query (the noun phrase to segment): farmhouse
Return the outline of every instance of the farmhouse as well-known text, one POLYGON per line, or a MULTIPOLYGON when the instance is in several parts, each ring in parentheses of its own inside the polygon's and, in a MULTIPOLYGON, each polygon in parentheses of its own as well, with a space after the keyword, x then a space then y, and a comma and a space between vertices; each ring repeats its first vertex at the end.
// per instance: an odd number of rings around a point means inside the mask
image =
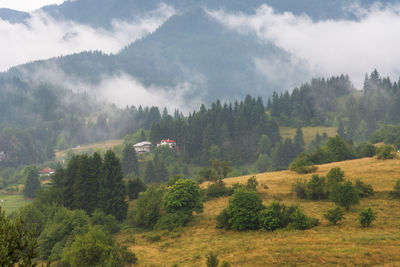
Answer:
POLYGON ((176 141, 174 140, 168 139, 164 139, 160 141, 157 145, 157 147, 164 146, 168 146, 170 148, 175 148, 176 146, 176 141))
POLYGON ((151 143, 147 141, 143 141, 143 142, 138 143, 134 145, 133 146, 136 152, 139 153, 147 153, 151 151, 151 143))
POLYGON ((45 175, 49 176, 55 173, 55 170, 49 167, 47 167, 40 171, 39 172, 40 175, 45 175))

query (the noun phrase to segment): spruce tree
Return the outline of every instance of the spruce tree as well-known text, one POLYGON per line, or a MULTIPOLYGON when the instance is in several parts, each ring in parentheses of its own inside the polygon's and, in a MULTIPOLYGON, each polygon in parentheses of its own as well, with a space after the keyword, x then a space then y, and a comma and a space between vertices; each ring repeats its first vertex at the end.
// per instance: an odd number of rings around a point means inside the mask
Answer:
POLYGON ((34 198, 36 195, 36 194, 40 187, 39 174, 39 173, 36 167, 32 166, 33 167, 29 167, 29 168, 25 185, 24 194, 26 196, 30 198, 34 198))
POLYGON ((131 173, 133 173, 137 174, 138 172, 138 161, 136 152, 134 148, 131 144, 126 144, 124 147, 123 151, 122 162, 122 169, 124 174, 127 175, 131 173))
POLYGON ((73 156, 70 160, 68 164, 66 169, 66 173, 64 181, 62 193, 63 197, 63 205, 69 209, 73 209, 75 204, 74 197, 74 185, 76 180, 77 180, 79 165, 79 156, 73 156))
POLYGON ((296 156, 301 153, 305 150, 305 144, 304 140, 303 133, 302 129, 299 126, 296 130, 296 134, 294 138, 294 145, 296 156))
POLYGON ((122 169, 120 161, 117 157, 113 151, 109 150, 105 153, 102 171, 103 172, 101 188, 100 187, 101 201, 101 208, 104 213, 113 215, 117 220, 121 221, 125 219, 127 214, 128 204, 126 200, 126 187, 123 181, 123 176, 122 169))
POLYGON ((144 180, 146 183, 155 182, 155 174, 154 170, 153 161, 149 160, 146 164, 144 175, 144 180))

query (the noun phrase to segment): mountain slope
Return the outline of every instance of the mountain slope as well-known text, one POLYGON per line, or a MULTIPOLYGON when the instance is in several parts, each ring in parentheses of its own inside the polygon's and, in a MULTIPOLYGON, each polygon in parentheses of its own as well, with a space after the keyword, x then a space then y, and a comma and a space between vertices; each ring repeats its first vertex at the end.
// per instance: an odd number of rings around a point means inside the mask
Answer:
MULTIPOLYGON (((374 197, 362 199, 360 203, 345 214, 345 219, 334 226, 323 218, 323 214, 335 207, 335 203, 328 201, 318 201, 300 200, 291 196, 291 184, 298 177, 310 179, 311 175, 301 175, 288 171, 259 174, 255 176, 260 184, 269 186, 267 190, 259 186, 258 190, 265 204, 275 201, 280 201, 288 205, 299 205, 308 216, 316 217, 321 221, 320 225, 309 230, 299 231, 284 229, 273 232, 263 231, 250 231, 242 232, 221 230, 215 228, 215 216, 227 206, 229 198, 220 198, 205 202, 204 213, 194 216, 194 221, 187 226, 174 232, 153 232, 147 233, 137 232, 133 229, 126 230, 115 237, 121 243, 125 243, 138 257, 140 266, 147 266, 163 264, 169 266, 176 264, 180 266, 205 266, 206 256, 211 252, 218 255, 220 262, 227 261, 233 266, 313 266, 394 265, 400 263, 400 256, 397 249, 400 244, 400 234, 398 230, 400 226, 400 202, 392 199, 388 195, 388 191, 393 189, 396 178, 392 173, 400 171, 399 159, 384 161, 370 158, 320 165, 317 173, 324 176, 332 167, 340 167, 345 173, 347 179, 354 181, 359 178, 364 182, 371 183, 377 193, 374 197), (364 207, 371 207, 377 214, 377 218, 369 228, 360 228, 358 220, 358 214, 364 207), (149 242, 145 236, 161 236, 160 242, 149 242), (135 244, 129 241, 135 239, 135 244)), ((250 176, 225 179, 228 184, 238 182, 244 183, 250 176)))

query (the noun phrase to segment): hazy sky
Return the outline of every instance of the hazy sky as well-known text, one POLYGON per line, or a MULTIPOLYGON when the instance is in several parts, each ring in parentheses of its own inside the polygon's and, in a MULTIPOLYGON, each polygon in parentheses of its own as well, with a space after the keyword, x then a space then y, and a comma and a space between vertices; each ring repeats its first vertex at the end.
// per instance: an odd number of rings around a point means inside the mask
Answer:
POLYGON ((8 8, 17 10, 21 11, 25 11, 27 12, 35 10, 43 6, 51 4, 60 4, 65 1, 63 0, 0 0, 0 8, 8 8))

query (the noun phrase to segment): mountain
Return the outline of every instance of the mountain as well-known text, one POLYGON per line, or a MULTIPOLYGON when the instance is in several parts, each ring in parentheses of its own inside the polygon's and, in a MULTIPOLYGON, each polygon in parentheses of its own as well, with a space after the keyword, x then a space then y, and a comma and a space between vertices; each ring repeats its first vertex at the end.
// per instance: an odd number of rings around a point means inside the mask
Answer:
POLYGON ((0 19, 8 21, 12 23, 19 22, 20 22, 30 17, 29 13, 18 11, 6 8, 0 8, 0 19))
MULTIPOLYGON (((349 0, 334 0, 330 1, 308 0, 301 1, 289 0, 250 0, 245 2, 237 0, 197 0, 178 1, 174 0, 136 0, 132 1, 122 0, 78 0, 76 1, 67 1, 62 4, 43 7, 41 10, 52 16, 59 21, 68 20, 98 28, 110 29, 112 22, 116 20, 126 21, 146 17, 164 4, 174 7, 177 12, 152 33, 128 45, 115 55, 89 51, 34 62, 14 67, 6 73, 0 74, 3 77, 18 77, 25 80, 36 80, 38 70, 42 70, 54 84, 58 82, 50 75, 54 69, 69 77, 87 85, 86 87, 95 88, 101 84, 104 79, 124 74, 143 85, 145 90, 175 92, 176 88, 185 87, 185 99, 195 96, 201 98, 202 102, 210 103, 216 99, 231 100, 243 97, 247 94, 269 96, 275 91, 287 90, 311 78, 306 63, 293 61, 290 53, 272 44, 261 40, 254 34, 241 34, 226 27, 209 15, 208 10, 217 10, 222 9, 233 12, 251 13, 263 3, 270 5, 278 12, 290 11, 296 14, 306 14, 315 20, 324 19, 350 18, 357 19, 346 8, 357 3, 365 7, 372 5, 374 0, 353 1, 349 0), (93 12, 95 6, 97 12, 93 12)), ((9 19, 17 20, 24 14, 10 12, 9 19)), ((399 0, 384 0, 380 3, 397 3, 399 0)))
MULTIPOLYGON (((127 73, 148 87, 153 85, 170 89, 184 83, 189 83, 193 91, 192 94, 204 96, 204 100, 208 103, 217 98, 226 99, 232 99, 242 97, 250 92, 256 95, 270 95, 273 91, 281 86, 282 80, 267 79, 256 67, 256 60, 272 60, 281 62, 281 67, 292 68, 289 55, 281 49, 273 45, 259 41, 255 36, 241 35, 226 28, 210 16, 203 8, 197 7, 178 14, 172 17, 153 33, 129 45, 116 55, 108 55, 98 52, 86 52, 48 60, 30 63, 10 69, 5 76, 17 76, 28 80, 37 69, 58 67, 67 75, 77 77, 83 81, 95 84, 101 82, 102 76, 111 76, 120 72, 127 73)), ((303 73, 299 68, 298 73, 303 73)))

